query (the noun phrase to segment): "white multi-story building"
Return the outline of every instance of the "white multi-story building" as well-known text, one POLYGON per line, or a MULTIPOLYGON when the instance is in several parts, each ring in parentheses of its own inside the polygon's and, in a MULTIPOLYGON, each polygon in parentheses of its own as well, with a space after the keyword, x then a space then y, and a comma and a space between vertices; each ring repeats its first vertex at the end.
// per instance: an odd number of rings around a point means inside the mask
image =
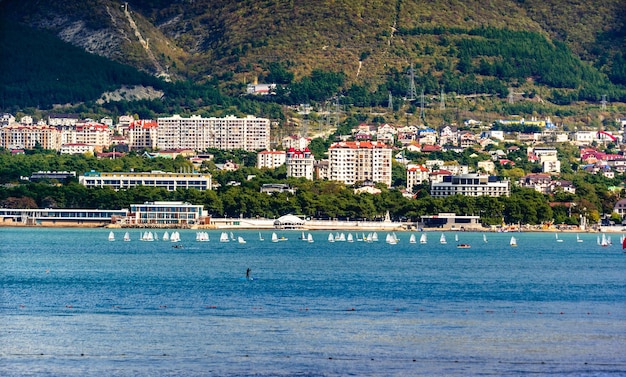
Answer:
POLYGON ((444 177, 442 182, 431 182, 431 196, 436 197, 443 197, 455 195, 474 196, 488 196, 497 197, 510 195, 510 188, 509 181, 498 181, 497 177, 477 174, 465 174, 456 176, 448 176, 444 177))
POLYGON ((79 120, 79 116, 76 114, 50 114, 48 118, 48 125, 53 126, 75 126, 79 120))
POLYGON ((291 148, 287 151, 286 155, 287 177, 301 177, 312 180, 313 178, 315 158, 307 147, 303 150, 298 150, 291 148))
POLYGON ((95 146, 82 143, 77 143, 71 144, 63 144, 60 149, 60 153, 63 154, 80 154, 89 153, 93 154, 94 152, 94 147, 95 146))
POLYGON ((131 204, 129 213, 125 221, 130 224, 155 225, 165 225, 174 226, 197 224, 201 221, 199 220, 206 215, 202 205, 194 205, 183 202, 170 202, 159 201, 155 202, 146 202, 143 204, 131 204))
POLYGON ((262 151, 257 154, 257 168, 261 169, 262 168, 268 168, 272 169, 277 168, 285 164, 286 158, 286 151, 266 150, 267 151, 262 151))
POLYGON ((72 143, 82 143, 104 148, 109 147, 111 143, 111 130, 105 124, 87 122, 89 123, 77 123, 73 131, 72 143))
POLYGON ((79 182, 87 187, 109 187, 117 191, 127 189, 138 186, 146 186, 164 188, 169 191, 174 191, 179 188, 185 189, 212 190, 212 178, 210 174, 187 173, 174 173, 158 171, 146 172, 99 172, 91 171, 79 176, 79 182))
POLYGON ((238 118, 234 116, 229 116, 222 118, 206 118, 196 115, 184 119, 178 115, 165 118, 158 118, 157 147, 161 149, 189 149, 201 151, 211 148, 227 150, 241 149, 248 151, 252 151, 268 149, 270 145, 270 121, 266 118, 257 118, 253 116, 248 116, 244 118, 238 118))
POLYGON ((54 127, 42 125, 36 125, 26 126, 15 123, 11 125, 0 128, 0 147, 8 149, 34 149, 37 145, 44 149, 59 150, 61 146, 61 133, 54 127))
POLYGON ((132 120, 127 127, 127 132, 129 147, 131 149, 157 149, 158 127, 157 122, 153 120, 138 120, 136 121, 132 120))
POLYGON ((287 149, 293 148, 297 150, 303 150, 309 146, 311 139, 294 135, 290 136, 289 136, 282 139, 282 144, 283 148, 289 150, 287 149))
POLYGON ((412 191, 415 185, 421 184, 429 179, 429 175, 430 171, 426 166, 422 165, 411 165, 413 164, 407 166, 407 190, 412 191))
POLYGON ((391 186, 392 154, 392 148, 381 142, 339 142, 330 146, 329 151, 329 179, 342 182, 350 185, 355 183, 368 181, 385 183, 387 186, 391 186))

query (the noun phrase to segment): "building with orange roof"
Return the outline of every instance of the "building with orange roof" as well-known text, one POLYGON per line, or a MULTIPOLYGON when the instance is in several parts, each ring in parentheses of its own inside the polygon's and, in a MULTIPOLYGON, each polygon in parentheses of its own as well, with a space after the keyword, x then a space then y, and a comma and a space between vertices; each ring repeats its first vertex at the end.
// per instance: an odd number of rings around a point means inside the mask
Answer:
POLYGON ((332 144, 329 149, 329 179, 342 182, 349 185, 364 181, 381 182, 390 187, 391 183, 392 159, 392 148, 384 143, 376 141, 358 142, 360 141, 347 141, 332 144))

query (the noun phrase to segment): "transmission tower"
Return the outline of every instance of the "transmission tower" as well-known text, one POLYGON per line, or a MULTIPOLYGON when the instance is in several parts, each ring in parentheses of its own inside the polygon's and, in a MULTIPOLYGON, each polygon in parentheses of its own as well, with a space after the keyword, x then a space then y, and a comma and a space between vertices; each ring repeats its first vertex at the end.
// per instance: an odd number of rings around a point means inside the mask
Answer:
POLYGON ((601 106, 602 110, 605 110, 607 105, 607 97, 606 95, 602 95, 601 106))
POLYGON ((389 91, 388 102, 388 111, 392 113, 393 111, 393 99, 391 91, 389 91))
POLYGON ((441 89, 440 100, 440 108, 441 110, 445 110, 445 94, 442 85, 441 89))
POLYGON ((424 120, 425 118, 425 109, 424 111, 425 103, 424 91, 423 88, 421 93, 420 100, 420 119, 424 120))
POLYGON ((413 64, 412 62, 408 73, 409 79, 409 86, 406 97, 408 101, 414 101, 417 96, 415 86, 415 81, 413 64))

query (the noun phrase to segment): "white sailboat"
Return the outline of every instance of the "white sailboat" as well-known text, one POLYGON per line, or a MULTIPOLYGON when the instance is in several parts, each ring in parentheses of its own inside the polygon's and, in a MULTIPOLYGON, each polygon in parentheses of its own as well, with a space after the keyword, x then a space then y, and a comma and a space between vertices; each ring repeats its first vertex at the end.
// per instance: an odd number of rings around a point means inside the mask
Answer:
POLYGON ((237 239, 238 243, 241 244, 245 244, 246 242, 242 236, 238 236, 237 239))
POLYGON ((264 241, 264 239, 259 231, 259 241, 264 241))
POLYGON ((329 233, 328 238, 328 242, 335 242, 335 241, 334 237, 332 233, 329 233))
POLYGON ((275 232, 273 232, 272 235, 272 242, 276 242, 285 241, 288 239, 283 236, 279 238, 275 232))
POLYGON ((226 232, 222 232, 220 236, 220 240, 219 240, 221 243, 225 243, 230 241, 230 240, 227 233, 226 232))
POLYGON ((352 233, 348 233, 347 240, 347 242, 351 242, 350 243, 354 242, 353 236, 352 233))
POLYGON ((426 244, 427 242, 427 236, 424 232, 420 237, 420 244, 426 244))
POLYGON ((443 244, 447 244, 446 238, 444 233, 442 233, 440 239, 440 243, 443 244))
POLYGON ((234 232, 230 232, 230 239, 233 241, 235 241, 235 237, 233 233, 234 232))
POLYGON ((563 242, 563 240, 559 238, 557 233, 555 233, 556 241, 557 242, 563 242))
POLYGON ((581 240, 580 238, 578 234, 577 233, 576 238, 577 242, 583 242, 582 238, 581 240))
POLYGON ((130 237, 130 236, 129 232, 126 232, 123 239, 127 242, 131 240, 130 237))
POLYGON ((201 242, 208 242, 209 240, 209 236, 207 232, 197 232, 196 235, 196 241, 201 242))
POLYGON ((606 247, 610 245, 610 240, 603 232, 599 245, 603 247, 606 247))
POLYGON ((346 241, 346 237, 344 233, 342 232, 339 237, 338 241, 344 242, 346 241))
POLYGON ((389 245, 394 245, 398 243, 398 240, 395 234, 387 234, 386 237, 386 243, 391 244, 389 245))
POLYGON ((113 232, 111 230, 108 236, 108 240, 111 241, 115 241, 115 236, 113 232))
POLYGON ((373 242, 377 242, 379 240, 378 237, 377 233, 375 231, 372 235, 372 240, 373 242))
POLYGON ((486 244, 488 242, 487 239, 486 234, 483 234, 483 240, 486 244))
POLYGON ((162 237, 163 242, 164 241, 168 241, 169 239, 169 234, 166 230, 162 237))
POLYGON ((414 244, 417 242, 416 239, 415 234, 411 234, 409 241, 409 243, 414 244))
POLYGON ((459 241, 458 234, 455 234, 455 242, 458 242, 459 241))
POLYGON ((170 242, 174 242, 174 243, 182 241, 181 240, 180 235, 178 231, 173 231, 170 237, 170 242))
POLYGON ((510 246, 512 247, 516 247, 517 245, 517 241, 515 237, 513 235, 510 240, 510 246))
POLYGON ((307 242, 312 243, 314 242, 314 240, 311 233, 308 233, 307 238, 307 242))

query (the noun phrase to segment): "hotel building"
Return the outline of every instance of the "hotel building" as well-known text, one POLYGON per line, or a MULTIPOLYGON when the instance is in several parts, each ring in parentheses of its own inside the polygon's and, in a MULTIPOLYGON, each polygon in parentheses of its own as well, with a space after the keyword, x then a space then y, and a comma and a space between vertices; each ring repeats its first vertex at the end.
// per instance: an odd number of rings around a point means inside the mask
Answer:
POLYGON ((509 181, 498 181, 497 177, 493 176, 474 174, 465 174, 457 176, 450 175, 443 177, 443 182, 431 182, 431 196, 436 197, 443 197, 455 195, 474 196, 488 196, 497 197, 510 195, 510 188, 509 181))
POLYGON ((228 150, 242 149, 248 151, 264 150, 270 147, 270 121, 266 118, 257 118, 253 116, 248 116, 244 118, 238 118, 234 116, 229 116, 222 118, 206 118, 196 115, 184 119, 178 115, 173 115, 172 117, 158 118, 157 147, 161 149, 190 149, 198 151, 203 151, 209 148, 228 150))
POLYGON ((287 177, 301 177, 312 180, 314 175, 314 170, 315 158, 307 147, 303 150, 298 150, 291 148, 286 152, 286 157, 287 177))
POLYGON ((349 185, 364 181, 381 182, 391 187, 392 155, 392 149, 384 143, 375 141, 373 142, 356 142, 341 142, 332 144, 329 149, 329 179, 342 182, 349 185))
POLYGON ((169 191, 174 191, 179 188, 183 189, 212 190, 212 178, 210 174, 187 173, 172 173, 159 171, 147 172, 99 172, 91 171, 79 176, 79 182, 88 188, 95 187, 109 187, 117 191, 127 189, 138 186, 146 186, 164 188, 169 191))
POLYGON ((149 149, 153 150, 157 148, 158 128, 157 122, 153 120, 138 120, 136 121, 132 120, 127 127, 127 132, 129 148, 134 150, 149 149))

